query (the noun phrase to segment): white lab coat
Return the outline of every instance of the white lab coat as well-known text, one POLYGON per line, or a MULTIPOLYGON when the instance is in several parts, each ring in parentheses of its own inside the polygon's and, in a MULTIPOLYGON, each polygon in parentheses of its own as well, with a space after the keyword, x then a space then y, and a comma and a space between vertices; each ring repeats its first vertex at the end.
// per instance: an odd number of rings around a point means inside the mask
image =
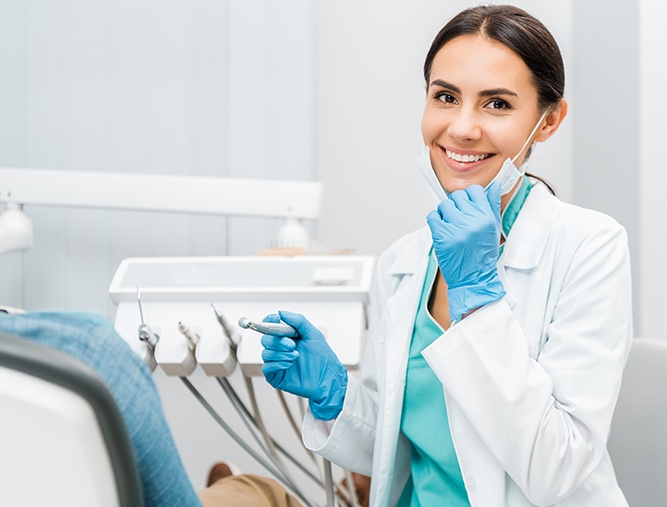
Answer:
MULTIPOLYGON (((625 230, 615 221, 602 214, 560 202, 538 183, 529 195, 509 235, 499 262, 499 273, 507 293, 503 299, 483 307, 450 328, 422 353, 443 385, 452 436, 472 507, 522 507, 526 506, 599 507, 628 506, 615 478, 606 443, 632 336, 630 263, 625 230)), ((408 351, 432 242, 428 228, 423 228, 397 241, 380 257, 371 303, 371 327, 360 380, 351 375, 343 410, 334 422, 316 421, 309 413, 304 421, 303 438, 306 446, 344 468, 372 476, 371 505, 395 505, 409 477, 409 444, 400 430, 408 351)))

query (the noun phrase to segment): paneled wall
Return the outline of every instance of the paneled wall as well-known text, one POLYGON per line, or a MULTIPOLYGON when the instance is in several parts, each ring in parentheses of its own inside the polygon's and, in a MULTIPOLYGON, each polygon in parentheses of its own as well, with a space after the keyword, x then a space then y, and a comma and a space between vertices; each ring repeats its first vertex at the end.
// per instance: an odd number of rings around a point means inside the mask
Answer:
POLYGON ((639 268, 635 275, 641 282, 641 327, 643 336, 667 340, 667 335, 662 318, 667 307, 667 264, 665 260, 665 242, 667 209, 665 195, 667 187, 667 172, 664 157, 665 120, 663 104, 664 84, 667 80, 667 32, 664 27, 664 20, 667 15, 667 3, 649 0, 640 0, 639 5, 639 95, 639 147, 635 163, 627 169, 626 178, 632 178, 634 173, 633 166, 638 165, 640 169, 639 190, 640 229, 641 247, 636 257, 639 268))
MULTIPOLYGON (((312 179, 312 39, 311 6, 309 1, 231 0, 221 1, 151 0, 3 0, 0 4, 0 112, 0 165, 77 170, 292 179, 312 179)), ((63 209, 25 206, 35 225, 35 246, 26 254, 9 254, 0 258, 0 300, 23 308, 80 309, 113 313, 106 290, 120 259, 131 256, 248 254, 270 245, 280 224, 277 220, 63 209)))
POLYGON ((636 336, 644 333, 642 322, 643 306, 640 302, 642 284, 646 282, 641 279, 640 182, 643 177, 643 170, 639 164, 639 103, 640 99, 639 54, 639 7, 635 0, 589 0, 584 2, 574 2, 573 30, 576 53, 573 71, 576 75, 572 108, 574 116, 574 202, 584 207, 591 208, 611 215, 625 227, 628 233, 632 261, 635 328, 636 336))

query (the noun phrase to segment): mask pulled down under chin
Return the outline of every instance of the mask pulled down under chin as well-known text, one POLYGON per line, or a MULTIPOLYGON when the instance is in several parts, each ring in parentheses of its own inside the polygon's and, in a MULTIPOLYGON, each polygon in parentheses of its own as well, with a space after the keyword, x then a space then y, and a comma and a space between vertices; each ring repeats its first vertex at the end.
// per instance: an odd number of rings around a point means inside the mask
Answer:
MULTIPOLYGON (((428 146, 424 146, 422 153, 417 162, 420 170, 430 191, 438 203, 449 198, 449 193, 442 186, 432 166, 430 158, 430 154, 428 146)), ((501 182, 501 195, 506 195, 513 189, 516 183, 524 173, 526 163, 520 169, 516 167, 511 158, 508 157, 497 174, 485 188, 486 191, 491 184, 497 181, 501 182)))

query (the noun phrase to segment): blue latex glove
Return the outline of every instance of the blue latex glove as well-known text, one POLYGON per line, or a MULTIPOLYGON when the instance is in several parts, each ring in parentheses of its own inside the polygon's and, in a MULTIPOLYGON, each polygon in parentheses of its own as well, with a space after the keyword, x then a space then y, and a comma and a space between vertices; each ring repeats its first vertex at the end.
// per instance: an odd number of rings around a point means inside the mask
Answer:
POLYGON ((309 405, 314 418, 321 420, 331 420, 336 418, 342 409, 348 381, 347 371, 328 344, 322 333, 302 315, 282 310, 279 315, 273 314, 266 317, 264 321, 277 322, 281 320, 297 329, 300 336, 297 340, 282 336, 263 335, 261 341, 264 348, 262 355, 264 363, 262 370, 267 382, 275 388, 309 399, 309 405))
POLYGON ((501 185, 495 181, 488 189, 488 196, 480 185, 473 185, 464 190, 457 190, 439 204, 437 209, 428 214, 427 221, 431 231, 435 253, 442 274, 447 284, 447 292, 450 310, 450 318, 453 323, 472 310, 500 299, 506 294, 498 276, 497 265, 499 254, 500 230, 500 207, 501 185))

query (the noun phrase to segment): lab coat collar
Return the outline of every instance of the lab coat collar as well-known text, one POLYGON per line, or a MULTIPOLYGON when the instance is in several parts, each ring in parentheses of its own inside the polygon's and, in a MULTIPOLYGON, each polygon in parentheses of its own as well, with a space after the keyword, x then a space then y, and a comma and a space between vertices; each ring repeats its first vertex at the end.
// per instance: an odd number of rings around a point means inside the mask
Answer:
POLYGON ((538 264, 545 250, 548 241, 553 229, 553 225, 559 216, 555 204, 558 200, 540 183, 536 183, 529 195, 511 230, 504 247, 504 251, 500 259, 500 264, 507 268, 526 270, 534 269, 538 264))
POLYGON ((420 265, 428 254, 432 245, 432 239, 429 227, 425 226, 408 235, 406 239, 416 236, 416 240, 404 242, 405 246, 400 251, 392 263, 387 270, 390 275, 409 275, 413 274, 419 270, 420 265))

